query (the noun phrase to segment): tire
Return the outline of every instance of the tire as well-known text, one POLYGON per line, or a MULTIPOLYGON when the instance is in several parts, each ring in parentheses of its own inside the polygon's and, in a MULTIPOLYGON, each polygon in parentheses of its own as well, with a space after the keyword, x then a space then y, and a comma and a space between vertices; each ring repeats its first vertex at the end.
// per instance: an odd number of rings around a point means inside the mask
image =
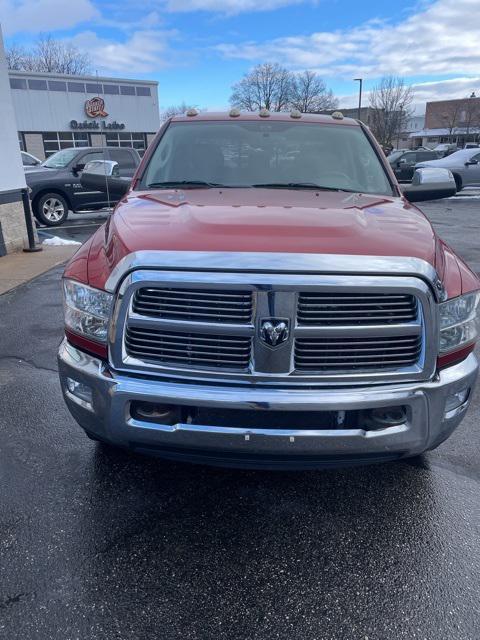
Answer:
POLYGON ((455 174, 454 173, 454 177, 457 189, 457 193, 462 190, 463 186, 461 177, 455 174))
POLYGON ((103 441, 91 432, 84 430, 86 436, 91 440, 97 442, 101 442, 103 441))
POLYGON ((62 225, 67 218, 69 209, 68 204, 64 197, 57 193, 53 192, 51 193, 47 193, 38 198, 34 206, 34 215, 41 223, 49 227, 56 227, 62 225))

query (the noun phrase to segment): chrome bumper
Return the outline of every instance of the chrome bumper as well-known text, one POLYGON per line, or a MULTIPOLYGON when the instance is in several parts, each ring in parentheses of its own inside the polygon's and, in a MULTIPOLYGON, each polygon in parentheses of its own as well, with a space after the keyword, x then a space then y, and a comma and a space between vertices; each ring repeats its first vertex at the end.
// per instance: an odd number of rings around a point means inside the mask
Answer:
POLYGON ((295 389, 284 389, 210 386, 170 382, 124 375, 107 369, 102 361, 87 355, 64 341, 59 350, 59 370, 64 398, 73 416, 84 429, 101 439, 142 452, 236 466, 285 467, 314 467, 332 463, 384 460, 418 454, 437 445, 448 437, 461 421, 468 407, 471 394, 463 404, 448 412, 444 408, 448 397, 467 388, 472 390, 478 373, 478 362, 473 354, 462 362, 444 370, 433 380, 428 382, 351 388, 295 389), (258 428, 239 429, 228 425, 218 426, 184 424, 166 425, 133 419, 129 409, 131 401, 137 401, 229 409, 258 410, 258 428), (372 431, 361 429, 335 429, 301 430, 294 428, 295 412, 314 411, 364 410, 405 405, 407 418, 403 424, 372 431), (292 413, 292 429, 262 429, 262 413, 271 410, 279 410, 292 413), (91 388, 91 402, 72 393, 67 387, 67 377, 91 388))

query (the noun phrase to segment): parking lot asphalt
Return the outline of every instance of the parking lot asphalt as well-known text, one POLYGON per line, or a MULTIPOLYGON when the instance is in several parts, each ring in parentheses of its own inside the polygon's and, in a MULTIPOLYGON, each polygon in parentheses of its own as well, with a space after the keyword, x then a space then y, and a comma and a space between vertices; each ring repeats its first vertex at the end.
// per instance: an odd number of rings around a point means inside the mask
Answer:
MULTIPOLYGON (((480 636, 480 404, 478 392, 466 420, 444 445, 420 458, 382 465, 313 472, 267 472, 228 470, 171 463, 104 448, 88 440, 70 416, 61 397, 56 370, 56 349, 63 333, 59 280, 61 269, 56 269, 0 298, 0 637, 9 640, 177 639, 274 640, 477 640, 480 636)), ((422 206, 442 236, 479 270, 480 201, 452 200, 422 206)))

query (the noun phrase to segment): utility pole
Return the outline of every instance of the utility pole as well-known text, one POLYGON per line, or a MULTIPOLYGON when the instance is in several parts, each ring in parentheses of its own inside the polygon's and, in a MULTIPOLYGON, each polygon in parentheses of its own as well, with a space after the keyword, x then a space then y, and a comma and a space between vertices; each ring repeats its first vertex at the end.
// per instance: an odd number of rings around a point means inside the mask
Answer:
POLYGON ((363 79, 361 78, 355 78, 354 81, 358 81, 359 83, 359 94, 358 113, 358 120, 361 120, 361 109, 362 93, 362 89, 363 79))

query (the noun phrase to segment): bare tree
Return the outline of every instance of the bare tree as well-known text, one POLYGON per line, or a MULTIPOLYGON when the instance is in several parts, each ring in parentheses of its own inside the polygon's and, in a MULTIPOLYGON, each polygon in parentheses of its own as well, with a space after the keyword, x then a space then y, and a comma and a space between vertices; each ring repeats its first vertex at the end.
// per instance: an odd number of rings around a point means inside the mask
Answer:
POLYGON ((297 109, 303 113, 319 113, 324 110, 334 109, 338 106, 338 101, 334 96, 332 91, 327 89, 325 82, 314 72, 307 70, 294 76, 292 80, 290 104, 293 109, 297 109))
POLYGON ((446 104, 441 114, 441 118, 445 126, 448 130, 449 136, 453 136, 460 122, 460 118, 462 109, 460 101, 451 101, 450 103, 446 104))
POLYGON ((188 104, 183 101, 183 102, 177 105, 172 105, 164 109, 161 113, 161 120, 164 121, 176 115, 183 114, 190 109, 195 108, 199 108, 194 105, 188 104))
POLYGON ((289 106, 292 88, 292 73, 275 63, 264 63, 258 65, 233 86, 230 101, 232 105, 249 111, 265 109, 278 112, 284 110, 289 106))
POLYGON ((460 116, 461 123, 465 128, 465 133, 468 137, 470 133, 471 126, 477 127, 480 123, 480 101, 473 92, 470 96, 463 101, 460 116))
POLYGON ((406 125, 407 120, 411 117, 412 113, 411 107, 413 99, 413 93, 412 88, 406 85, 403 79, 393 76, 387 76, 382 78, 370 93, 370 106, 372 109, 372 121, 371 128, 378 141, 385 146, 392 146, 406 125))
POLYGON ((25 61, 27 54, 24 48, 19 45, 14 43, 9 47, 5 51, 6 59, 8 68, 14 70, 24 70, 25 61))
POLYGON ((50 35, 40 36, 31 50, 26 50, 14 44, 6 52, 7 62, 10 69, 30 71, 59 73, 73 75, 83 75, 91 73, 91 61, 88 54, 82 52, 72 44, 53 39, 50 35))

